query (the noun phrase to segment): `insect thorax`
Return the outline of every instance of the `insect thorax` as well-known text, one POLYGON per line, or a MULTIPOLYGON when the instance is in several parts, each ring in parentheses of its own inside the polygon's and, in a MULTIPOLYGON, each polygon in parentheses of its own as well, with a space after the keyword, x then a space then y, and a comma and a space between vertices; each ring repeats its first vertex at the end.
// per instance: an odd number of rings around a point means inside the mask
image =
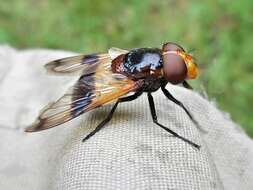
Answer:
POLYGON ((150 48, 138 48, 140 49, 135 49, 131 50, 128 54, 127 53, 124 59, 123 68, 124 72, 136 78, 138 78, 145 77, 149 75, 153 72, 156 72, 162 69, 163 64, 162 60, 161 51, 160 49, 150 48))

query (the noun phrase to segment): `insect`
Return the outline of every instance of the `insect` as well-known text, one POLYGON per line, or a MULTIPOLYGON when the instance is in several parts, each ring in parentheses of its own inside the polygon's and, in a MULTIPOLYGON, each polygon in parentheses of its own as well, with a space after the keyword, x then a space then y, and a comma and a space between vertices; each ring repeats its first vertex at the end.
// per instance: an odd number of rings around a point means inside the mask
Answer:
POLYGON ((190 85, 185 81, 188 79, 195 79, 198 73, 198 69, 193 57, 189 54, 180 46, 172 42, 168 42, 163 45, 162 49, 154 48, 138 48, 130 50, 126 50, 115 48, 110 48, 108 53, 102 53, 74 56, 52 61, 44 66, 49 72, 57 74, 73 74, 80 75, 80 77, 71 89, 58 100, 50 104, 43 109, 35 122, 30 127, 26 128, 25 132, 36 132, 54 127, 64 123, 84 113, 109 103, 115 102, 114 106, 106 118, 89 134, 82 140, 85 141, 95 134, 107 124, 111 119, 119 103, 131 101, 137 98, 145 92, 147 95, 152 118, 154 123, 173 135, 182 140, 199 149, 199 145, 187 139, 168 128, 158 122, 155 106, 153 99, 152 93, 161 88, 162 91, 167 98, 182 108, 192 121, 197 124, 196 121, 182 103, 174 97, 165 87, 168 82, 175 84, 182 84, 185 88, 192 89, 190 85))

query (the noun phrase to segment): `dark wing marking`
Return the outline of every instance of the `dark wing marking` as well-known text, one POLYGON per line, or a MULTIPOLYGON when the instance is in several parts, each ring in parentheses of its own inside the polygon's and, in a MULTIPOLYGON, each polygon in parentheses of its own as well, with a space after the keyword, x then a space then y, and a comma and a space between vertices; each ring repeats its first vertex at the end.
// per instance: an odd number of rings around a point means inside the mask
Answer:
POLYGON ((81 55, 64 58, 53 61, 45 65, 46 70, 50 73, 57 74, 61 74, 61 75, 65 74, 69 75, 70 74, 89 74, 94 72, 98 64, 110 63, 110 60, 115 58, 121 54, 124 54, 128 52, 127 50, 123 50, 118 48, 110 48, 107 53, 99 54, 95 54, 81 55))
POLYGON ((105 104, 115 101, 120 97, 123 96, 132 91, 135 91, 138 87, 139 82, 135 82, 120 74, 112 73, 110 67, 106 66, 107 64, 102 64, 97 66, 95 73, 91 74, 82 75, 76 83, 73 88, 57 101, 52 103, 42 110, 39 116, 32 126, 27 128, 25 132, 32 132, 39 131, 53 127, 59 125, 68 121, 78 116, 83 113, 91 110, 105 104))
POLYGON ((45 65, 46 70, 50 73, 57 74, 81 74, 84 70, 85 72, 85 74, 93 73, 98 64, 103 63, 108 63, 111 58, 110 58, 109 54, 90 54, 88 55, 81 55, 64 58, 53 61, 45 65))

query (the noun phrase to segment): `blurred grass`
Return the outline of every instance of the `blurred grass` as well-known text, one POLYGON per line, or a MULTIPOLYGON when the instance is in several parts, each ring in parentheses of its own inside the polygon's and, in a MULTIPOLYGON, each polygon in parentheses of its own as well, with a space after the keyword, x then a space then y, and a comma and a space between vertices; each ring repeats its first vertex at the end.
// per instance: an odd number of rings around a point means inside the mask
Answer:
POLYGON ((230 113, 233 119, 243 126, 249 135, 253 137, 253 95, 252 91, 253 83, 253 63, 252 59, 253 53, 253 0, 232 1, 228 0, 219 0, 215 1, 209 0, 201 1, 195 0, 189 1, 185 0, 165 1, 150 0, 108 1, 56 0, 52 1, 46 0, 41 1, 35 0, 0 0, 0 43, 12 45, 19 48, 29 48, 38 47, 60 49, 82 52, 106 51, 111 46, 126 48, 141 47, 160 47, 163 42, 170 41, 177 42, 187 49, 195 49, 194 53, 200 64, 204 64, 206 68, 199 80, 191 82, 196 86, 203 85, 209 96, 216 99, 220 108, 230 113))

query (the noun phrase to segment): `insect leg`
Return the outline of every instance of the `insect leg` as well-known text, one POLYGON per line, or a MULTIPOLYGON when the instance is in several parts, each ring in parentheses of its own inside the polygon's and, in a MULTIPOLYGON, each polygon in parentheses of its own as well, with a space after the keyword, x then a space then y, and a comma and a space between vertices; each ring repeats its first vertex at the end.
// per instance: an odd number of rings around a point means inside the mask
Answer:
POLYGON ((184 87, 191 90, 193 89, 191 85, 186 81, 183 81, 182 86, 183 84, 183 88, 184 87))
POLYGON ((188 116, 193 122, 200 130, 204 131, 200 126, 198 123, 193 117, 190 113, 185 107, 182 102, 178 101, 177 99, 173 97, 171 93, 164 87, 166 86, 162 86, 161 88, 165 96, 170 100, 179 106, 185 111, 188 116))
POLYGON ((125 102, 134 100, 138 98, 143 92, 141 89, 139 92, 138 90, 135 94, 125 97, 121 98, 117 101, 121 102, 125 102))
POLYGON ((153 121, 153 122, 162 128, 176 137, 179 138, 184 141, 188 143, 198 149, 200 149, 200 146, 193 142, 181 136, 175 132, 159 123, 157 117, 155 107, 154 101, 152 96, 151 93, 148 93, 148 99, 151 113, 153 121))
POLYGON ((82 140, 82 142, 86 141, 88 139, 101 129, 112 119, 113 114, 115 111, 119 103, 129 101, 131 101, 139 97, 142 93, 142 91, 137 91, 136 93, 130 96, 124 97, 119 99, 114 105, 112 109, 108 115, 95 129, 82 140))
POLYGON ((105 126, 104 125, 110 121, 113 115, 113 114, 115 111, 118 105, 119 101, 117 101, 114 105, 112 109, 108 115, 95 129, 82 140, 82 142, 86 141, 88 139, 96 133, 101 129, 105 126))

